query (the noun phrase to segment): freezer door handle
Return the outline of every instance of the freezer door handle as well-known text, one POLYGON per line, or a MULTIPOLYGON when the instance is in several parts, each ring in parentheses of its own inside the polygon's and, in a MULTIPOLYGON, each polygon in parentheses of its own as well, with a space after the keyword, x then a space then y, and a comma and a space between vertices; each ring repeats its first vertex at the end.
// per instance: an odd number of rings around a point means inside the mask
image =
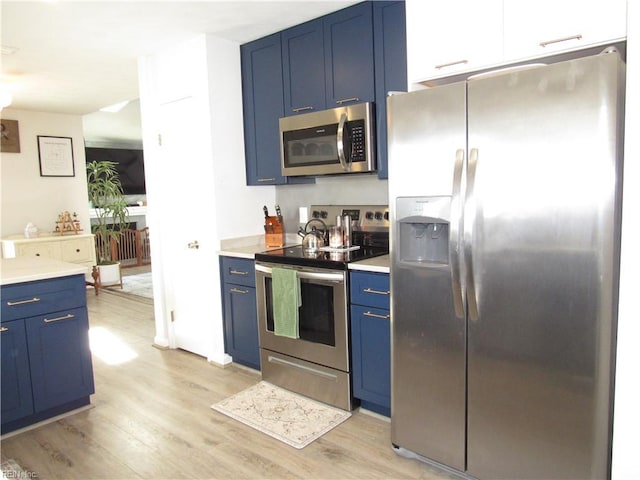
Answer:
POLYGON ((478 320, 478 309, 476 293, 476 288, 474 280, 473 259, 473 239, 476 215, 475 180, 479 153, 477 147, 470 150, 468 163, 465 202, 463 223, 464 227, 463 238, 464 236, 464 253, 466 272, 466 294, 469 319, 473 321, 478 320))
POLYGON ((464 149, 458 149, 456 152, 453 181, 451 204, 451 211, 449 231, 450 235, 449 240, 449 260, 451 267, 451 276, 454 308, 456 317, 461 319, 464 318, 464 295, 461 280, 460 250, 461 246, 460 237, 460 228, 463 217, 461 198, 462 180, 465 153, 464 149))

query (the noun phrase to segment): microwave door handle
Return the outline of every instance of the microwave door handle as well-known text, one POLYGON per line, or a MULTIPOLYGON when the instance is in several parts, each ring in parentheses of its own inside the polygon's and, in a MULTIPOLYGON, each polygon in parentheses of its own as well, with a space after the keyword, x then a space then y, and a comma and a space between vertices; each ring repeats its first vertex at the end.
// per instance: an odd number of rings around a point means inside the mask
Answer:
POLYGON ((347 114, 343 113, 340 118, 337 131, 337 148, 338 158, 342 167, 344 171, 349 171, 351 166, 347 164, 344 149, 344 129, 346 124, 347 118, 347 114))

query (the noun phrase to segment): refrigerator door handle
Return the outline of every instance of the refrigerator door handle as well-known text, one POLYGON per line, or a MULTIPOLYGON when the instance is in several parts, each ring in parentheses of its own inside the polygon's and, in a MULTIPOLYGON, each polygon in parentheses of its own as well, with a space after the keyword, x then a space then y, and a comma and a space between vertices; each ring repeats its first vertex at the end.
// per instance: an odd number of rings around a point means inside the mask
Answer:
POLYGON ((464 166, 465 152, 463 148, 456 151, 452 191, 449 234, 449 259, 451 270, 451 276, 454 308, 456 317, 461 319, 464 318, 464 297, 461 280, 460 248, 461 250, 460 234, 463 217, 461 198, 462 180, 462 175, 464 166))
POLYGON ((473 238, 476 214, 475 185, 475 179, 479 153, 477 148, 472 148, 469 155, 463 224, 464 228, 463 236, 464 242, 464 255, 466 271, 466 293, 469 319, 473 321, 478 320, 478 309, 475 284, 474 280, 473 259, 473 238))

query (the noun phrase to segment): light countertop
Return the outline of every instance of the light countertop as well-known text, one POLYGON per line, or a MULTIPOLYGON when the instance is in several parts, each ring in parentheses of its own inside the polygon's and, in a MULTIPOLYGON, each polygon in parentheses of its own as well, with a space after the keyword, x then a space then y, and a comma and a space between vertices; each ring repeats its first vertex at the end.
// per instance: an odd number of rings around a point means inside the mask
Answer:
MULTIPOLYGON (((257 235, 253 236, 233 238, 221 240, 220 250, 218 252, 219 256, 224 256, 240 258, 253 259, 256 253, 277 249, 281 247, 266 246, 264 235, 257 235)), ((291 235, 287 234, 285 238, 285 246, 289 246, 296 245, 301 243, 301 238, 295 234, 291 235)))
POLYGON ((47 258, 46 257, 17 257, 16 258, 0 259, 0 285, 7 285, 19 283, 74 275, 80 274, 84 275, 87 270, 86 266, 47 258))
POLYGON ((373 272, 380 273, 389 273, 390 269, 390 258, 388 254, 382 256, 370 258, 356 262, 350 263, 348 265, 349 270, 357 270, 373 272))

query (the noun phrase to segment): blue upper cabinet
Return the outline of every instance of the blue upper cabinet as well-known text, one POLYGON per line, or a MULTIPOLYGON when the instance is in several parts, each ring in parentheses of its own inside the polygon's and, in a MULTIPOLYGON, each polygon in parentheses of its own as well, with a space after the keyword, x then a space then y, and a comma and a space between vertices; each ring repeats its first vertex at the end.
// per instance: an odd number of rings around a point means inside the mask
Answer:
POLYGON ((372 11, 372 2, 365 2, 323 17, 324 23, 324 60, 326 75, 326 108, 331 108, 346 104, 365 102, 375 101, 374 59, 374 45, 372 11))
POLYGON ((293 115, 299 113, 306 113, 310 111, 321 110, 325 109, 325 77, 323 23, 322 19, 317 19, 286 30, 282 32, 282 59, 284 86, 284 105, 285 115, 293 115))
POLYGON ((285 183, 285 179, 281 174, 278 118, 284 116, 281 50, 280 34, 275 34, 241 46, 244 133, 247 185, 278 184, 285 183))
POLYGON ((377 141, 377 168, 379 178, 387 178, 387 144, 386 103, 387 91, 407 91, 405 1, 373 1, 358 4, 241 46, 242 78, 247 185, 275 185, 291 183, 309 183, 315 180, 310 177, 285 177, 281 175, 279 118, 360 102, 375 102, 377 141))
POLYGON ((386 105, 386 99, 388 92, 399 91, 406 92, 408 88, 407 71, 406 28, 405 1, 375 1, 373 5, 375 68, 376 102, 377 148, 378 177, 382 179, 388 178, 386 105))

